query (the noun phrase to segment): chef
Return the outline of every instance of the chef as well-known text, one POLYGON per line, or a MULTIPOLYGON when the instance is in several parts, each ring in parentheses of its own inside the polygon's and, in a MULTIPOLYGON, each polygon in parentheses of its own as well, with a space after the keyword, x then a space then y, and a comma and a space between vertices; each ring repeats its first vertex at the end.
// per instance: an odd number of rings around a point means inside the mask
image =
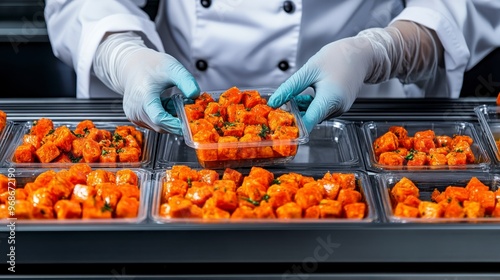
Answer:
POLYGON ((267 104, 276 107, 297 96, 309 106, 302 118, 309 132, 318 123, 328 117, 338 116, 347 111, 357 97, 385 98, 390 97, 422 98, 427 97, 459 98, 464 73, 500 44, 500 1, 473 0, 372 0, 176 0, 160 1, 158 14, 154 23, 142 9, 146 1, 118 0, 46 0, 45 14, 49 36, 55 56, 75 69, 77 76, 77 98, 123 97, 123 109, 129 119, 136 124, 159 132, 181 134, 180 120, 173 116, 168 97, 169 91, 176 87, 188 98, 195 98, 203 91, 226 89, 235 86, 242 88, 277 87, 267 104))

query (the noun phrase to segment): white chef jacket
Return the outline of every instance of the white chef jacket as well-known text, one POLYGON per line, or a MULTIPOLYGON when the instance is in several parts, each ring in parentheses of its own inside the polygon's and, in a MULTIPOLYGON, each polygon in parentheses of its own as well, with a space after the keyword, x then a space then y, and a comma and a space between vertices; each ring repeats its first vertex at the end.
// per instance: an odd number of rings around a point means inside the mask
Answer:
POLYGON ((271 87, 276 88, 298 69, 323 46, 338 39, 356 35, 359 31, 374 27, 384 27, 396 20, 411 20, 435 31, 444 48, 445 69, 438 70, 436 79, 424 86, 415 84, 403 85, 397 78, 375 85, 365 85, 357 97, 459 97, 464 72, 472 67, 500 44, 500 1, 476 0, 370 0, 250 0, 175 0, 161 1, 155 22, 150 21, 148 15, 139 8, 147 1, 135 0, 47 0, 45 14, 49 36, 55 56, 74 68, 77 75, 77 98, 120 97, 98 80, 92 70, 92 59, 105 32, 137 31, 149 47, 168 53, 176 58, 193 74, 202 91, 226 89, 233 86, 244 88, 271 87))

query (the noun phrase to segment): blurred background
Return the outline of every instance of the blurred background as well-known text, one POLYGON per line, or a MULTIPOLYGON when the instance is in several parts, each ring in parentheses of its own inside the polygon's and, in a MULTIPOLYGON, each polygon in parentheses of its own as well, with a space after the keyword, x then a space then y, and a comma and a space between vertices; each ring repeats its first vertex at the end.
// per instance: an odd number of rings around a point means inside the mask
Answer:
MULTIPOLYGON (((59 97, 76 97, 76 77, 73 69, 65 65, 53 55, 45 26, 43 13, 44 1, 40 0, 0 0, 0 76, 1 86, 0 97, 8 98, 59 97)), ((461 97, 495 97, 500 90, 500 49, 497 49, 475 67, 466 73, 462 90, 461 97)), ((159 0, 149 0, 144 9, 153 20, 156 15, 159 0)))

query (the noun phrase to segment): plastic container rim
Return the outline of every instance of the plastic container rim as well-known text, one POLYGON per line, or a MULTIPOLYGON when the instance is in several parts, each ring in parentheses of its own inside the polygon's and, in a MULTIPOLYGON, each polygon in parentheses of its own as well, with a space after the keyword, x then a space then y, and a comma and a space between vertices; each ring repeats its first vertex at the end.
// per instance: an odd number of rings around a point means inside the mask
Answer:
MULTIPOLYGON (((289 107, 289 111, 294 115, 296 124, 299 130, 299 137, 295 139, 283 140, 265 140, 257 142, 245 142, 223 143, 223 146, 229 148, 270 146, 275 145, 300 145, 308 142, 309 133, 308 132, 304 125, 296 103, 294 99, 289 100, 279 108, 289 107)), ((187 116, 184 109, 184 100, 185 98, 181 92, 175 92, 172 96, 177 114, 181 122, 183 134, 186 145, 192 148, 204 150, 205 149, 216 149, 222 146, 218 143, 198 143, 193 141, 192 134, 189 126, 187 123, 187 116)), ((274 92, 274 89, 268 88, 239 88, 240 91, 251 90, 255 90, 260 93, 261 97, 266 98, 270 96, 270 94, 274 92)), ((213 96, 221 94, 227 90, 221 90, 203 91, 213 96)))
MULTIPOLYGON (((228 219, 212 220, 196 218, 168 218, 160 217, 158 213, 160 209, 160 204, 163 180, 166 173, 171 167, 167 168, 154 170, 154 179, 152 183, 151 196, 151 204, 149 217, 152 222, 159 224, 187 224, 216 225, 221 226, 231 224, 305 224, 309 223, 320 224, 364 224, 377 222, 378 217, 379 218, 376 201, 374 197, 375 194, 372 187, 368 176, 364 171, 358 170, 354 170, 350 171, 341 169, 337 170, 328 170, 325 168, 319 168, 314 171, 303 171, 302 175, 311 176, 306 173, 318 173, 322 172, 341 173, 352 173, 356 175, 356 180, 360 180, 362 193, 368 208, 368 213, 366 217, 362 219, 349 219, 345 218, 331 219, 307 219, 303 218, 299 219, 245 219, 228 219)), ((289 169, 275 169, 267 168, 276 175, 276 172, 282 173, 297 172, 297 170, 289 169)), ((200 168, 194 167, 194 165, 186 165, 192 168, 199 170, 200 168)))
MULTIPOLYGON (((93 168, 148 168, 152 163, 152 153, 155 145, 155 136, 152 130, 139 127, 132 123, 127 121, 109 121, 105 122, 101 121, 92 121, 96 128, 108 130, 113 133, 112 128, 121 125, 133 126, 143 134, 143 146, 141 152, 141 159, 137 162, 127 162, 105 163, 98 162, 94 163, 86 163, 93 168)), ((19 125, 21 125, 9 146, 6 150, 4 161, 6 166, 20 168, 45 168, 68 167, 75 163, 43 163, 39 162, 31 163, 18 163, 13 161, 14 154, 17 147, 22 144, 23 137, 32 126, 33 121, 25 121, 19 125)), ((53 121, 54 127, 64 125, 73 130, 80 121, 53 121)))

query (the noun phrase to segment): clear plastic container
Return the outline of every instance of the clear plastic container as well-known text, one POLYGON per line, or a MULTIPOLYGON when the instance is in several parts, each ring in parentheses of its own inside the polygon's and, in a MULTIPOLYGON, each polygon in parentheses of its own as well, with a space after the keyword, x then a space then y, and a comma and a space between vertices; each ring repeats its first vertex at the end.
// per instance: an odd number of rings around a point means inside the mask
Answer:
POLYGON ((10 143, 11 143, 12 139, 14 139, 17 134, 16 132, 19 127, 15 125, 15 123, 11 121, 7 121, 5 128, 0 132, 0 161, 4 157, 8 148, 10 143))
POLYGON ((417 171, 487 171, 491 165, 491 160, 482 143, 473 125, 467 122, 424 122, 416 121, 414 122, 367 122, 362 124, 361 128, 364 138, 364 142, 362 145, 362 151, 365 157, 365 162, 369 171, 375 172, 379 172, 417 171), (475 158, 475 162, 471 164, 457 165, 443 165, 431 166, 427 165, 419 166, 394 166, 381 164, 377 162, 373 146, 374 141, 379 137, 388 132, 391 126, 403 126, 408 132, 408 136, 413 136, 417 131, 433 130, 436 136, 441 136, 445 135, 451 137, 455 135, 465 135, 471 137, 473 141, 471 148, 475 158))
POLYGON ((499 149, 500 141, 500 106, 484 105, 473 108, 478 118, 481 130, 482 130, 485 143, 493 158, 494 163, 497 168, 500 163, 500 153, 499 149))
MULTIPOLYGON (((68 225, 111 224, 134 224, 141 223, 146 220, 149 207, 151 182, 151 172, 146 169, 136 168, 127 168, 134 172, 138 177, 138 186, 140 190, 140 194, 139 209, 137 217, 132 218, 90 219, 45 219, 16 219, 16 224, 45 225, 49 226, 68 225)), ((23 188, 26 183, 34 181, 38 175, 46 171, 51 170, 58 171, 63 169, 61 168, 17 168, 12 167, 0 169, 0 173, 10 178, 9 180, 15 179, 16 188, 23 188)), ((101 169, 115 173, 126 168, 103 168, 101 169)), ((10 219, 0 219, 0 223, 9 223, 10 219)), ((101 168, 92 168, 93 171, 101 168)))
POLYGON ((435 188, 442 192, 449 186, 454 186, 465 187, 470 180, 474 177, 478 179, 484 184, 488 186, 490 191, 496 191, 500 185, 500 175, 483 172, 482 173, 472 172, 457 173, 443 172, 433 173, 431 176, 420 173, 405 173, 399 172, 397 173, 382 173, 375 175, 375 179, 379 192, 381 195, 384 219, 393 223, 462 223, 466 222, 477 223, 486 223, 491 222, 496 223, 500 222, 500 218, 491 217, 471 218, 419 218, 399 217, 394 215, 394 206, 391 197, 390 191, 395 184, 405 177, 409 179, 416 185, 419 190, 419 197, 421 201, 431 201, 431 195, 435 188))
MULTIPOLYGON (((182 224, 204 224, 208 225, 247 224, 307 224, 311 223, 316 224, 338 224, 345 223, 349 224, 378 222, 378 216, 371 184, 367 174, 362 171, 331 170, 316 168, 312 170, 299 171, 295 170, 264 168, 273 173, 275 177, 292 172, 300 174, 304 176, 310 176, 316 179, 322 178, 327 172, 334 173, 347 173, 354 174, 358 191, 362 194, 362 202, 366 203, 367 208, 363 219, 332 218, 318 219, 305 218, 297 219, 260 219, 256 218, 248 219, 213 219, 191 218, 169 218, 160 216, 161 199, 163 187, 166 177, 166 170, 172 169, 170 168, 155 170, 152 194, 152 205, 150 213, 150 219, 157 223, 182 224)), ((245 176, 249 174, 250 168, 244 169, 236 169, 245 176)), ((217 173, 222 177, 223 171, 218 169, 217 173)), ((200 170, 194 166, 186 165, 193 169, 200 170)))
MULTIPOLYGON (((286 163, 286 167, 297 166, 302 167, 322 166, 339 169, 363 169, 364 165, 361 156, 358 137, 353 123, 340 120, 325 121, 315 126, 309 135, 309 141, 299 146, 294 159, 286 163)), ((160 139, 155 168, 165 168, 173 163, 194 164, 198 164, 198 160, 194 149, 186 145, 182 136, 170 134, 161 134, 160 139)))
MULTIPOLYGON (((128 121, 116 122, 112 121, 106 122, 92 121, 97 128, 107 130, 113 133, 117 126, 132 126, 142 133, 143 137, 143 145, 141 151, 140 161, 136 162, 127 162, 105 163, 98 162, 94 163, 87 163, 94 168, 151 168, 153 164, 153 153, 156 146, 156 132, 140 127, 138 127, 128 121)), ((28 121, 21 125, 21 126, 17 131, 11 142, 6 150, 6 155, 4 159, 4 167, 27 168, 52 168, 69 166, 73 163, 41 163, 37 162, 33 163, 22 163, 14 162, 14 154, 18 146, 22 144, 24 135, 29 133, 30 130, 33 125, 33 121, 28 121)), ((80 121, 53 121, 54 128, 64 125, 73 131, 80 121)))
MULTIPOLYGON (((182 94, 177 93, 172 96, 178 116, 181 121, 184 140, 187 146, 195 149, 198 161, 202 167, 206 168, 215 169, 257 166, 264 166, 284 164, 292 161, 295 156, 296 151, 300 144, 308 143, 309 135, 303 123, 297 105, 293 99, 280 107, 282 109, 293 114, 295 118, 295 123, 299 130, 299 135, 297 139, 281 140, 267 140, 248 142, 216 143, 201 143, 195 142, 188 123, 184 105, 185 105, 184 98, 182 94), (254 158, 245 158, 231 159, 221 158, 218 151, 230 149, 236 150, 258 148, 266 148, 268 147, 280 147, 291 150, 289 155, 283 156, 275 152, 272 157, 263 158, 258 156, 254 158), (210 153, 213 160, 205 160, 204 155, 210 153)), ((242 88, 241 91, 248 90, 257 90, 262 98, 268 99, 274 91, 273 89, 260 88, 250 89, 246 89, 242 88)), ((220 96, 225 90, 208 92, 217 103, 220 96)))

